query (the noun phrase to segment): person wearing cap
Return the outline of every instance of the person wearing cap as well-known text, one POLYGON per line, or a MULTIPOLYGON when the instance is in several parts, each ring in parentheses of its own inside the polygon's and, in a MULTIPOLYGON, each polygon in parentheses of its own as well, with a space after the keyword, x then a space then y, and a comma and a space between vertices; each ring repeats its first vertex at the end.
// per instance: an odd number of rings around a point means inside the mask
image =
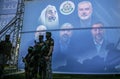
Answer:
POLYGON ((50 36, 52 36, 51 32, 46 32, 46 38, 45 42, 47 46, 47 53, 45 58, 47 62, 47 72, 46 76, 48 79, 52 79, 52 69, 51 64, 52 58, 52 54, 54 46, 54 39, 50 36))

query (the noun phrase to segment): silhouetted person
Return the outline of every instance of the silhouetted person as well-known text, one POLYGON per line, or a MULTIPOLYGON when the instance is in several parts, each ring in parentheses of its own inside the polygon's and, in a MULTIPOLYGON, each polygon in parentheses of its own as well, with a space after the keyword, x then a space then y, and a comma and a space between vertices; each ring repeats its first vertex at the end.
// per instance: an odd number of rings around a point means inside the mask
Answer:
POLYGON ((5 40, 2 40, 0 43, 0 75, 4 74, 3 73, 5 64, 7 64, 7 61, 11 59, 11 56, 12 44, 10 40, 10 35, 6 35, 5 38, 5 40))
POLYGON ((4 49, 3 47, 3 53, 5 53, 6 61, 6 62, 11 59, 11 56, 12 44, 10 40, 10 35, 6 35, 5 38, 4 42, 3 40, 3 45, 4 49), (7 48, 7 49, 6 50, 6 48, 7 48))
POLYGON ((50 32, 46 32, 46 38, 45 42, 47 46, 47 53, 45 58, 47 62, 47 76, 45 76, 49 79, 52 79, 52 65, 51 67, 52 63, 52 56, 54 45, 54 39, 52 37, 52 33, 50 32))
POLYGON ((30 72, 31 74, 30 68, 30 64, 31 58, 33 54, 33 47, 31 46, 28 47, 28 52, 26 56, 25 57, 24 59, 23 57, 23 61, 25 64, 25 69, 24 67, 25 71, 25 79, 32 79, 31 76, 30 72))
POLYGON ((43 40, 44 35, 43 37, 43 35, 39 35, 39 42, 36 42, 35 47, 35 51, 38 55, 38 64, 39 74, 41 79, 45 79, 46 77, 46 66, 47 66, 45 57, 46 53, 46 49, 47 51, 45 43, 43 40))

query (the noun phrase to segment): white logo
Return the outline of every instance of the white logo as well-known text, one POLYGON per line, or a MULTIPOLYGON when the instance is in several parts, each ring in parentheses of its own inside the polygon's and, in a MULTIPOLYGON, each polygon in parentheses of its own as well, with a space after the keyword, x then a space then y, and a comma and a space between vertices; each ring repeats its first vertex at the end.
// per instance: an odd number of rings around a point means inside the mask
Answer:
POLYGON ((60 6, 60 12, 65 15, 69 15, 70 14, 74 11, 75 7, 74 3, 71 1, 64 1, 60 6))

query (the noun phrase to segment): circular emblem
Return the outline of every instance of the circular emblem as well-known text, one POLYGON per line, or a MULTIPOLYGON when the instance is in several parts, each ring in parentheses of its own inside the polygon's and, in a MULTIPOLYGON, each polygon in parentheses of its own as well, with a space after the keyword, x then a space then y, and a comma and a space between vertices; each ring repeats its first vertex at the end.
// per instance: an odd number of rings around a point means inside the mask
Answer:
POLYGON ((70 14, 74 11, 75 7, 74 3, 71 1, 64 1, 60 6, 60 12, 65 15, 69 15, 70 14))

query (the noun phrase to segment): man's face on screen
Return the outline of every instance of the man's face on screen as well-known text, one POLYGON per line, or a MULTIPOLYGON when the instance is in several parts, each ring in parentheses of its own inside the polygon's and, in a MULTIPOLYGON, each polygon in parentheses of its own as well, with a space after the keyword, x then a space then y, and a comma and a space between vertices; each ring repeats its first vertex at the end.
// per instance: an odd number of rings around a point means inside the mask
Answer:
POLYGON ((52 7, 48 7, 46 11, 46 18, 48 22, 52 22, 56 20, 56 9, 55 8, 51 6, 52 7))
POLYGON ((104 31, 103 27, 102 29, 103 25, 98 23, 99 24, 93 24, 92 28, 92 32, 91 30, 93 36, 96 41, 100 41, 103 40, 104 35, 104 31))
POLYGON ((62 41, 67 42, 69 39, 70 41, 70 39, 72 35, 72 30, 68 30, 66 29, 71 29, 73 27, 69 26, 64 26, 60 29, 64 29, 65 30, 61 30, 60 33, 60 38, 62 41))
POLYGON ((35 34, 35 39, 38 39, 39 37, 39 35, 45 35, 46 32, 44 31, 48 29, 44 26, 42 25, 41 25, 42 26, 38 26, 36 30, 37 32, 35 34))
POLYGON ((78 15, 80 19, 85 20, 90 18, 92 13, 92 5, 91 7, 90 3, 79 3, 78 8, 78 15))

